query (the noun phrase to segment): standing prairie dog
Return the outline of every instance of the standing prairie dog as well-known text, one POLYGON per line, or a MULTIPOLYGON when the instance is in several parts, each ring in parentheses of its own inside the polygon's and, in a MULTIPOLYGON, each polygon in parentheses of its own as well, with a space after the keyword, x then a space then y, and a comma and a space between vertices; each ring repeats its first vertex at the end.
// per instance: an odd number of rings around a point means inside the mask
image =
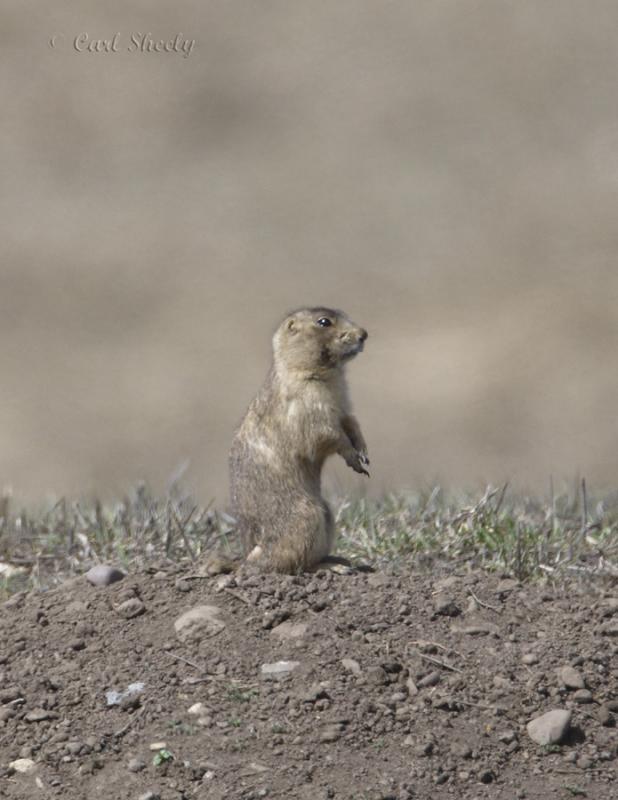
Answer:
POLYGON ((366 445, 358 423, 351 413, 344 373, 344 364, 361 351, 368 334, 341 311, 319 307, 301 309, 288 314, 273 336, 273 364, 262 387, 252 402, 233 440, 230 456, 232 512, 237 520, 246 558, 265 571, 297 573, 311 569, 328 557, 334 541, 334 524, 331 512, 321 493, 321 473, 324 462, 329 455, 339 453, 353 470, 366 475, 369 462, 366 445))

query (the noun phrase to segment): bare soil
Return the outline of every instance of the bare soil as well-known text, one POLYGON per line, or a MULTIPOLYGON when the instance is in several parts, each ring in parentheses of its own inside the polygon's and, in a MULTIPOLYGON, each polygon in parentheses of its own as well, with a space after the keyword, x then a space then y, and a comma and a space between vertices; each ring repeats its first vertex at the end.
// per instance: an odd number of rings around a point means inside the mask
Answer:
POLYGON ((316 798, 320 799, 493 798, 500 800, 584 797, 605 800, 616 797, 618 687, 618 592, 614 583, 602 587, 525 585, 506 577, 468 571, 421 574, 413 571, 362 573, 344 576, 325 572, 295 577, 238 575, 203 578, 166 564, 106 587, 93 587, 82 576, 50 592, 14 596, 0 611, 0 797, 13 798, 102 798, 180 800, 184 798, 316 798), (572 708, 570 731, 558 745, 539 746, 527 734, 526 724, 545 711, 572 708), (566 687, 557 670, 570 664, 581 677, 586 688, 566 687), (187 610, 207 606, 217 610, 196 612, 200 623, 177 630, 174 624, 187 610), (142 682, 143 689, 110 706, 106 694, 142 682))

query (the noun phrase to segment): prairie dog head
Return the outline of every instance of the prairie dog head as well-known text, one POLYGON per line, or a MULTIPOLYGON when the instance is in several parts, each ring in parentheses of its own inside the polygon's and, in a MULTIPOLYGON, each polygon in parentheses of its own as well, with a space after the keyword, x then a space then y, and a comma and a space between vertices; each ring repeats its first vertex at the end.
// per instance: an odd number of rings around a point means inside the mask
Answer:
POLYGON ((287 315, 277 330, 273 338, 273 348, 276 367, 289 370, 305 372, 317 375, 324 374, 339 367, 363 350, 364 343, 368 336, 367 331, 350 320, 342 311, 321 307, 298 309, 287 315))

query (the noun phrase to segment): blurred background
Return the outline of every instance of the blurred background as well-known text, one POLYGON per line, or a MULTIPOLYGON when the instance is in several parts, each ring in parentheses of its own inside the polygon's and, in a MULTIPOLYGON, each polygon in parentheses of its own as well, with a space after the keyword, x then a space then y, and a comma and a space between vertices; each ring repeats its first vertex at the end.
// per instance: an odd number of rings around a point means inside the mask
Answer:
POLYGON ((366 351, 348 367, 352 396, 371 451, 373 477, 368 484, 343 466, 329 466, 328 486, 343 491, 421 488, 438 479, 454 487, 504 480, 545 493, 550 481, 582 475, 598 488, 615 486, 618 463, 617 313, 618 287, 618 5, 610 2, 471 0, 341 0, 337 2, 146 0, 46 4, 4 0, 0 30, 0 83, 4 100, 0 128, 2 158, 0 296, 0 484, 35 502, 46 494, 115 497, 143 478, 158 490, 185 464, 184 482, 203 501, 227 502, 227 452, 234 428, 268 369, 271 333, 287 309, 311 303, 340 307, 371 332, 366 351), (129 51, 133 36, 176 42, 177 52, 129 51), (78 52, 74 40, 82 33, 81 47, 114 37, 116 52, 78 52))

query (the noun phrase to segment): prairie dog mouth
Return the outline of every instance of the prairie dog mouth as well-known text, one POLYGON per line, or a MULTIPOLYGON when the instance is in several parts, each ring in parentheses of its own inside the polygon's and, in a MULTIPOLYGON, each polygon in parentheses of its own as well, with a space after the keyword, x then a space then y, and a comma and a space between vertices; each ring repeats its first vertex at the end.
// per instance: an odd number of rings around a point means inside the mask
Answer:
POLYGON ((359 339, 355 342, 350 344, 346 349, 344 356, 345 359, 349 359, 352 358, 364 350, 364 341, 359 339))

